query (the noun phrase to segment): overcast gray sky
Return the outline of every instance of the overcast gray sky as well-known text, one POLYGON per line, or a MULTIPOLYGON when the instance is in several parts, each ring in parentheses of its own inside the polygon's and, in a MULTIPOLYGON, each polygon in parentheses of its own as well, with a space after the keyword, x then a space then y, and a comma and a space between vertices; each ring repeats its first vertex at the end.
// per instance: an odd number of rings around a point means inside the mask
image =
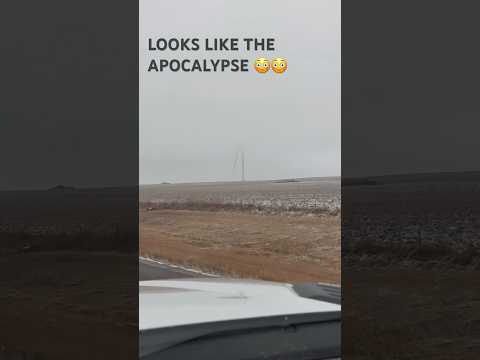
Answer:
POLYGON ((193 0, 168 1, 152 0, 140 0, 140 183, 239 180, 240 168, 232 169, 239 149, 244 149, 246 160, 246 176, 248 180, 298 177, 340 175, 341 137, 340 105, 341 31, 340 0, 303 0, 294 2, 265 0, 261 1, 193 0), (146 72, 150 59, 171 58, 209 59, 224 58, 248 58, 251 64, 259 55, 271 58, 278 56, 288 59, 288 71, 283 74, 258 74, 252 69, 246 73, 214 72, 204 73, 146 72), (246 37, 275 38, 275 51, 189 52, 148 52, 148 37, 181 38, 246 37))

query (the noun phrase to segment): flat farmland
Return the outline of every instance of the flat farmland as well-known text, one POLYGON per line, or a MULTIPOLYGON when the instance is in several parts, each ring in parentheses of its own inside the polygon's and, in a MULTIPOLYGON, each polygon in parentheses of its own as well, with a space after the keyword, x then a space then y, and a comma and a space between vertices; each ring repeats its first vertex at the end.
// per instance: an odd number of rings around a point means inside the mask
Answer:
POLYGON ((178 205, 184 204, 186 207, 198 205, 212 205, 230 207, 248 207, 263 210, 318 212, 338 212, 340 208, 340 178, 311 178, 309 179, 297 179, 270 181, 227 182, 207 183, 193 183, 146 185, 140 186, 140 203, 150 202, 159 206, 178 205))
POLYGON ((166 184, 140 187, 140 198, 143 203, 140 207, 140 252, 142 256, 155 258, 225 276, 292 282, 315 281, 340 283, 340 223, 339 206, 340 181, 331 179, 322 181, 288 182, 248 182, 244 183, 166 184), (324 211, 326 204, 330 204, 338 212, 324 211))

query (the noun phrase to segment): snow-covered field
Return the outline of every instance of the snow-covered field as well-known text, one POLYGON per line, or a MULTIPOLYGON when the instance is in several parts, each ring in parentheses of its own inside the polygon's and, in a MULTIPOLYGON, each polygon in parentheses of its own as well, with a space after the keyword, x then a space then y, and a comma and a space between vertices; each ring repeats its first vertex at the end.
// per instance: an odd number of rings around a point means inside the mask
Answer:
POLYGON ((341 206, 340 178, 317 178, 313 179, 301 179, 293 181, 260 181, 174 184, 144 185, 140 186, 140 202, 161 205, 180 205, 197 204, 254 208, 260 210, 314 212, 329 212, 338 213, 341 206))

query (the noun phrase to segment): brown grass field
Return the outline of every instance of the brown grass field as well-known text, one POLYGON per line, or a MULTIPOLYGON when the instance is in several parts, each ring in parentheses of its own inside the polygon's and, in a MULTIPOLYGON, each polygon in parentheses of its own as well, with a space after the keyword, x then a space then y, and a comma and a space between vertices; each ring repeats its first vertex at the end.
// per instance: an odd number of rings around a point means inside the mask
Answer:
POLYGON ((154 257, 175 263, 229 276, 291 282, 318 281, 333 283, 340 283, 340 216, 324 215, 300 215, 296 216, 276 215, 261 215, 237 211, 209 211, 160 209, 151 211, 140 210, 140 255, 154 257))
POLYGON ((306 178, 270 181, 225 182, 146 185, 140 187, 140 255, 148 256, 226 276, 291 282, 316 281, 340 283, 340 178, 306 178))

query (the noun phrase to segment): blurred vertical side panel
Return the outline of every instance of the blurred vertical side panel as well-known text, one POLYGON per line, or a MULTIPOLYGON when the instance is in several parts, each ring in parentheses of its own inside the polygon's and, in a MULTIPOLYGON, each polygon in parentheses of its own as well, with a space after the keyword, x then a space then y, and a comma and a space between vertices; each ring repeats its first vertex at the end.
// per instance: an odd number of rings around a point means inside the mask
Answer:
POLYGON ((0 359, 133 359, 137 357, 138 317, 138 1, 70 1, 50 0, 38 2, 19 0, 2 2, 0 6, 0 41, 2 50, 0 73, 0 325, 0 359))
POLYGON ((342 267, 343 359, 477 359, 480 352, 480 275, 480 170, 478 161, 480 124, 480 86, 478 35, 480 31, 478 6, 471 2, 344 0, 342 6, 342 267))

